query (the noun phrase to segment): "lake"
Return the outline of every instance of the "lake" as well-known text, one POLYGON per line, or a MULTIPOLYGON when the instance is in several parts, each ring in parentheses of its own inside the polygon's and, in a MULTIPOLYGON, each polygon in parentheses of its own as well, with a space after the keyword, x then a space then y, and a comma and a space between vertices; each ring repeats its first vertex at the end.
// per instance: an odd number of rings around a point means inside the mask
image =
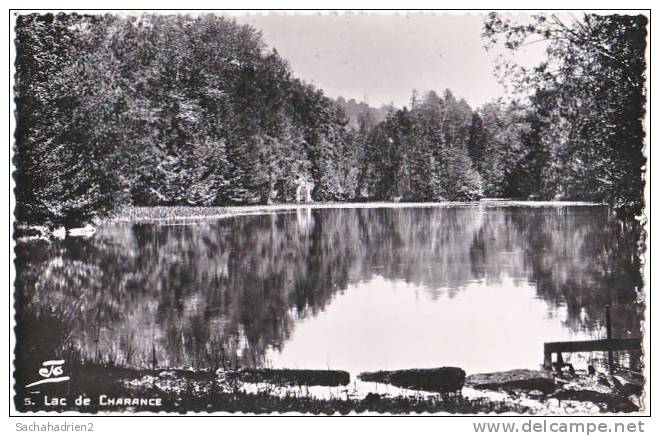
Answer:
POLYGON ((543 342, 604 338, 604 306, 611 305, 614 337, 640 337, 644 308, 636 238, 601 206, 513 206, 479 203, 471 205, 399 208, 303 208, 275 213, 183 222, 142 223, 110 222, 101 225, 93 238, 19 242, 16 249, 18 329, 19 359, 47 360, 65 354, 83 360, 135 367, 177 367, 210 368, 241 366, 286 368, 343 369, 354 375, 361 371, 456 365, 470 373, 521 368, 538 369, 542 361, 543 342))

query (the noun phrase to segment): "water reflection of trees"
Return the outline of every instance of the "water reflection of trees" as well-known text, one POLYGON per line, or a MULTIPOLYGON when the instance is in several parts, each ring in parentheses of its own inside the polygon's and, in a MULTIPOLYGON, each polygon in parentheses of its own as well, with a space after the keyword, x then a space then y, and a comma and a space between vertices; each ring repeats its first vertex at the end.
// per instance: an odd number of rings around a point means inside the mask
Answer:
POLYGON ((500 208, 472 207, 464 208, 303 210, 296 213, 241 217, 184 225, 114 224, 102 227, 92 240, 70 239, 54 243, 34 242, 17 244, 18 353, 25 357, 46 350, 76 349, 87 359, 136 366, 149 366, 155 358, 159 366, 219 367, 231 355, 238 354, 243 364, 261 365, 268 347, 280 348, 291 335, 296 320, 312 316, 323 309, 337 292, 343 292, 351 283, 379 276, 393 280, 404 280, 424 288, 436 298, 448 293, 449 299, 469 283, 498 283, 505 277, 535 284, 538 295, 553 307, 566 306, 568 315, 565 323, 574 330, 600 331, 604 304, 613 305, 614 327, 616 336, 639 336, 642 307, 636 303, 636 290, 642 288, 635 233, 624 230, 600 208, 500 208))

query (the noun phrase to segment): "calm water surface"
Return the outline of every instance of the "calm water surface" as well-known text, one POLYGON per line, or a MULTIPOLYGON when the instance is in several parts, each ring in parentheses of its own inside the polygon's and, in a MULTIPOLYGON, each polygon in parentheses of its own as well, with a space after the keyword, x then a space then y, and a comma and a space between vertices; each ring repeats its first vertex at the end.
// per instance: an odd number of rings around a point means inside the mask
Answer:
POLYGON ((17 292, 19 352, 23 357, 78 353, 80 359, 140 367, 156 366, 206 368, 236 365, 344 369, 356 373, 367 370, 456 365, 473 372, 540 367, 543 342, 604 337, 604 305, 612 306, 614 335, 620 337, 639 336, 643 309, 638 292, 642 286, 634 236, 608 215, 607 209, 593 206, 533 207, 504 207, 483 205, 424 208, 312 209, 175 224, 111 223, 103 225, 92 239, 72 238, 57 242, 31 241, 17 244, 17 292))

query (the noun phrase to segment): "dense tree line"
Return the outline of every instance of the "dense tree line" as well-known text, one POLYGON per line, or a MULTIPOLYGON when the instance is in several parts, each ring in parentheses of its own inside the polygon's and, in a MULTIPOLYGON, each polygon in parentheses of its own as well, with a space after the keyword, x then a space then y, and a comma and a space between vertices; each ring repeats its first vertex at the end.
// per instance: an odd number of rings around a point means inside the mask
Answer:
MULTIPOLYGON (((634 216, 642 213, 645 164, 643 119, 645 114, 645 59, 647 18, 641 15, 633 16, 585 14, 569 23, 554 14, 532 16, 530 22, 519 24, 492 12, 485 23, 483 35, 489 47, 499 43, 513 52, 529 44, 545 41, 548 45, 546 61, 533 68, 525 68, 510 62, 503 62, 500 69, 504 77, 520 91, 530 93, 527 131, 521 138, 525 146, 513 169, 523 181, 536 180, 536 186, 531 193, 544 197, 552 196, 606 202, 623 216, 634 216)), ((512 186, 514 193, 529 194, 530 184, 522 183, 512 186)))
POLYGON ((353 168, 350 131, 344 113, 317 89, 293 77, 286 62, 274 51, 267 50, 257 30, 210 14, 199 18, 154 16, 131 17, 34 14, 20 17, 17 23, 16 99, 18 124, 15 153, 18 220, 75 225, 122 204, 161 205, 216 205, 292 201, 297 175, 302 174, 315 182, 316 200, 341 200, 350 196, 345 191, 346 168, 353 168))
POLYGON ((372 129, 364 144, 365 157, 362 161, 360 193, 361 198, 386 199, 399 199, 407 201, 469 200, 481 197, 481 179, 468 155, 472 110, 464 100, 457 101, 448 89, 442 98, 431 90, 420 102, 413 101, 410 110, 406 108, 391 113, 386 120, 372 129))
POLYGON ((123 205, 229 205, 294 201, 297 178, 302 175, 312 184, 314 201, 381 200, 414 201, 469 200, 488 197, 583 199, 607 202, 628 215, 639 214, 643 206, 643 146, 645 17, 587 16, 568 26, 555 18, 536 17, 533 25, 518 25, 493 14, 485 21, 484 36, 491 45, 503 40, 514 51, 535 35, 550 41, 547 61, 531 71, 504 65, 509 82, 532 89, 529 97, 510 102, 494 101, 475 110, 450 92, 413 93, 409 107, 378 109, 342 99, 333 102, 318 89, 294 77, 286 61, 264 43, 258 30, 212 14, 198 17, 145 15, 136 17, 35 14, 18 17, 16 28, 17 54, 15 84, 17 125, 15 153, 16 217, 22 223, 77 226, 123 205))

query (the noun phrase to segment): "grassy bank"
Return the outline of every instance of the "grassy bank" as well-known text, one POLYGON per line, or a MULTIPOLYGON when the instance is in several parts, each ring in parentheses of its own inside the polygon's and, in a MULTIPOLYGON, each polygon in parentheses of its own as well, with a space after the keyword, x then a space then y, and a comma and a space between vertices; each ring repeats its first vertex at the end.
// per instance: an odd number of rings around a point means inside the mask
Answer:
POLYGON ((122 208, 107 219, 113 221, 128 221, 132 222, 201 219, 214 219, 242 215, 250 215, 299 210, 339 208, 398 208, 417 207, 428 208, 433 207, 480 206, 491 207, 518 206, 532 207, 565 206, 603 206, 599 203, 558 201, 521 201, 494 199, 485 199, 475 202, 420 202, 412 203, 390 202, 354 202, 332 203, 296 203, 265 205, 233 206, 217 207, 182 206, 167 206, 147 207, 131 206, 122 208))
POLYGON ((334 414, 367 413, 405 414, 414 413, 451 413, 470 414, 493 413, 525 413, 529 411, 527 407, 502 401, 495 401, 483 398, 477 399, 466 398, 460 394, 441 394, 430 396, 391 396, 370 393, 363 398, 353 398, 339 390, 336 396, 320 398, 291 389, 279 394, 274 384, 262 384, 258 390, 249 391, 238 378, 222 376, 210 371, 168 370, 141 370, 86 364, 71 369, 71 379, 66 383, 49 387, 36 394, 20 388, 15 400, 17 410, 24 412, 51 411, 64 412, 76 411, 86 413, 155 412, 183 413, 190 412, 235 412, 261 414, 272 413, 334 414), (116 405, 118 399, 128 399, 134 401, 158 401, 158 404, 116 405), (64 398, 68 404, 45 404, 45 396, 51 398, 64 398), (90 403, 84 405, 76 404, 76 398, 88 398, 90 403))
MULTIPOLYGON (((37 394, 20 382, 16 386, 15 406, 19 412, 68 412, 75 411, 84 413, 161 412, 177 413, 198 412, 234 412, 259 414, 278 413, 326 414, 372 413, 395 414, 431 413, 472 414, 566 414, 589 415, 604 413, 633 413, 640 410, 641 388, 629 384, 621 385, 615 378, 601 374, 594 377, 581 373, 570 377, 565 374, 553 375, 557 385, 551 392, 505 387, 492 391, 481 391, 466 387, 463 391, 436 393, 412 390, 394 391, 399 394, 388 394, 383 384, 377 392, 369 391, 358 394, 348 386, 339 371, 331 371, 248 369, 233 371, 223 371, 168 369, 137 369, 88 363, 74 365, 66 370, 71 379, 65 383, 42 386, 37 394), (314 391, 307 381, 316 385, 314 391), (53 399, 61 400, 53 404, 53 399)), ((632 375, 624 372, 617 376, 620 381, 632 375)))
POLYGON ((458 205, 467 203, 397 203, 373 202, 371 203, 300 203, 263 205, 212 207, 176 206, 142 207, 133 206, 123 208, 112 215, 108 220, 113 221, 128 221, 132 222, 145 221, 156 221, 202 219, 214 219, 242 215, 254 215, 290 211, 314 209, 341 208, 408 207, 427 207, 446 206, 452 204, 458 205))

